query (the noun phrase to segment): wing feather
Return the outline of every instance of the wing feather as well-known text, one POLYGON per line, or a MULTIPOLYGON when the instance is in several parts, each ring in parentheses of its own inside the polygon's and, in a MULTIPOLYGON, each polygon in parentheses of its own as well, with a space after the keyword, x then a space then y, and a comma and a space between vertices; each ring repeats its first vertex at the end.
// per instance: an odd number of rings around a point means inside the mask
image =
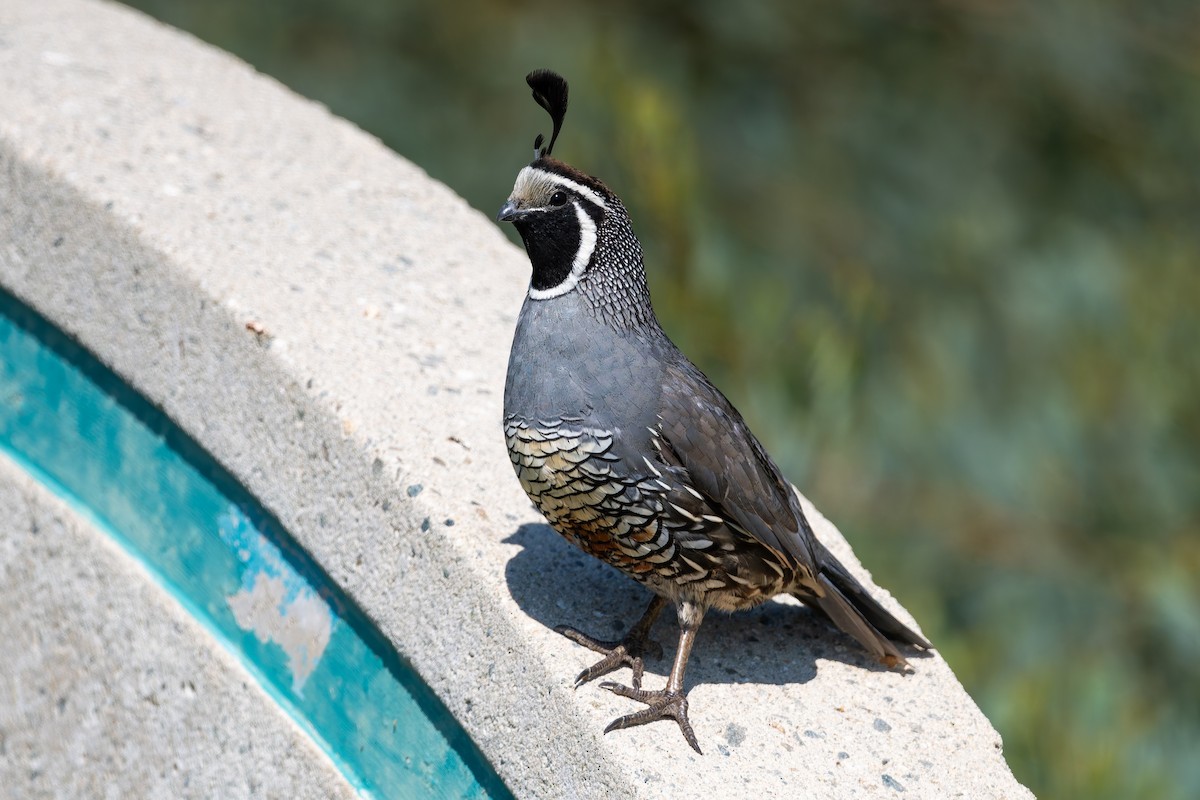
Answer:
POLYGON ((760 542, 812 573, 816 571, 813 548, 814 536, 791 486, 749 428, 739 413, 717 388, 691 363, 684 360, 670 365, 666 373, 659 416, 662 444, 688 473, 691 483, 719 513, 729 518, 760 542))

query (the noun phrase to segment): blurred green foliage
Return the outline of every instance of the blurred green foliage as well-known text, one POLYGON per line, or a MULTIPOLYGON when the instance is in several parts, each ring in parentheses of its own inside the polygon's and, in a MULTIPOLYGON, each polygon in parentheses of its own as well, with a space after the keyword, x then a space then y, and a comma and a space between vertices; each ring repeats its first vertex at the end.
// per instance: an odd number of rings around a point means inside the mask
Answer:
POLYGON ((626 200, 643 240, 659 315, 673 336, 733 399, 791 476, 845 531, 877 578, 905 602, 1000 731, 1016 776, 1043 797, 1190 798, 1200 796, 1200 123, 1200 6, 1186 0, 850 2, 495 2, 420 3, 413 0, 131 0, 133 5, 222 47, 372 132, 489 214, 499 207, 549 119, 530 101, 522 76, 533 67, 551 66, 571 80, 574 100, 556 154, 605 180, 626 200))

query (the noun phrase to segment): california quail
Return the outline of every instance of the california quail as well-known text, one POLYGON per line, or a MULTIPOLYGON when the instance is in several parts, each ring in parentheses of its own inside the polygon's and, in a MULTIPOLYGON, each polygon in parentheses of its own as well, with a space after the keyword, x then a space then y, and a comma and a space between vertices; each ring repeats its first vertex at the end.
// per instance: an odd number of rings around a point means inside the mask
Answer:
POLYGON ((676 720, 690 746, 701 751, 687 716, 684 673, 696 633, 707 610, 738 611, 788 592, 823 614, 890 668, 906 663, 893 641, 928 649, 932 645, 885 610, 815 537, 794 491, 733 406, 673 344, 656 320, 646 282, 641 249, 623 204, 603 183, 550 156, 567 107, 568 84, 554 72, 539 70, 526 76, 535 100, 551 114, 554 129, 548 146, 537 136, 533 162, 522 169, 497 219, 515 224, 532 264, 532 276, 512 344, 504 398, 504 428, 509 454, 522 486, 553 527, 566 539, 645 585, 655 594, 645 613, 621 642, 600 641, 568 627, 558 631, 605 656, 576 678, 576 686, 629 665, 633 672, 631 686, 607 682, 602 687, 648 706, 612 722, 605 732, 668 718, 676 720), (668 601, 675 606, 681 631, 674 663, 664 690, 642 690, 643 658, 653 622, 668 601))

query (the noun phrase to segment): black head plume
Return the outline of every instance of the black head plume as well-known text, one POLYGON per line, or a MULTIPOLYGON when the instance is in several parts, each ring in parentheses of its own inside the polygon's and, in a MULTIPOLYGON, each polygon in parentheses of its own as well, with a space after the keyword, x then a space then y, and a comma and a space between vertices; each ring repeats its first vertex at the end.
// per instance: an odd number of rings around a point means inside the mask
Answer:
POLYGON ((535 141, 535 152, 540 156, 545 156, 551 153, 560 130, 568 106, 568 84, 563 77, 548 69, 539 69, 527 74, 526 81, 531 88, 534 100, 550 114, 553 122, 553 129, 549 144, 543 150, 541 146, 544 138, 540 133, 535 141))

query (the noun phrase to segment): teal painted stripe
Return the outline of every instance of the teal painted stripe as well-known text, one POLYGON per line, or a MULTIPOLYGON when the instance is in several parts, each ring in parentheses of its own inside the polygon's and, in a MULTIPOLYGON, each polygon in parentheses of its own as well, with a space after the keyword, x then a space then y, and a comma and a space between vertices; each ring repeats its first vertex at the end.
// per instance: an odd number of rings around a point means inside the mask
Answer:
POLYGON ((156 580, 241 661, 267 691, 321 747, 363 796, 384 798, 508 798, 513 797, 463 729, 385 637, 286 532, 280 522, 188 435, 80 346, 6 291, 0 288, 0 449, 84 514, 147 567, 156 580))

